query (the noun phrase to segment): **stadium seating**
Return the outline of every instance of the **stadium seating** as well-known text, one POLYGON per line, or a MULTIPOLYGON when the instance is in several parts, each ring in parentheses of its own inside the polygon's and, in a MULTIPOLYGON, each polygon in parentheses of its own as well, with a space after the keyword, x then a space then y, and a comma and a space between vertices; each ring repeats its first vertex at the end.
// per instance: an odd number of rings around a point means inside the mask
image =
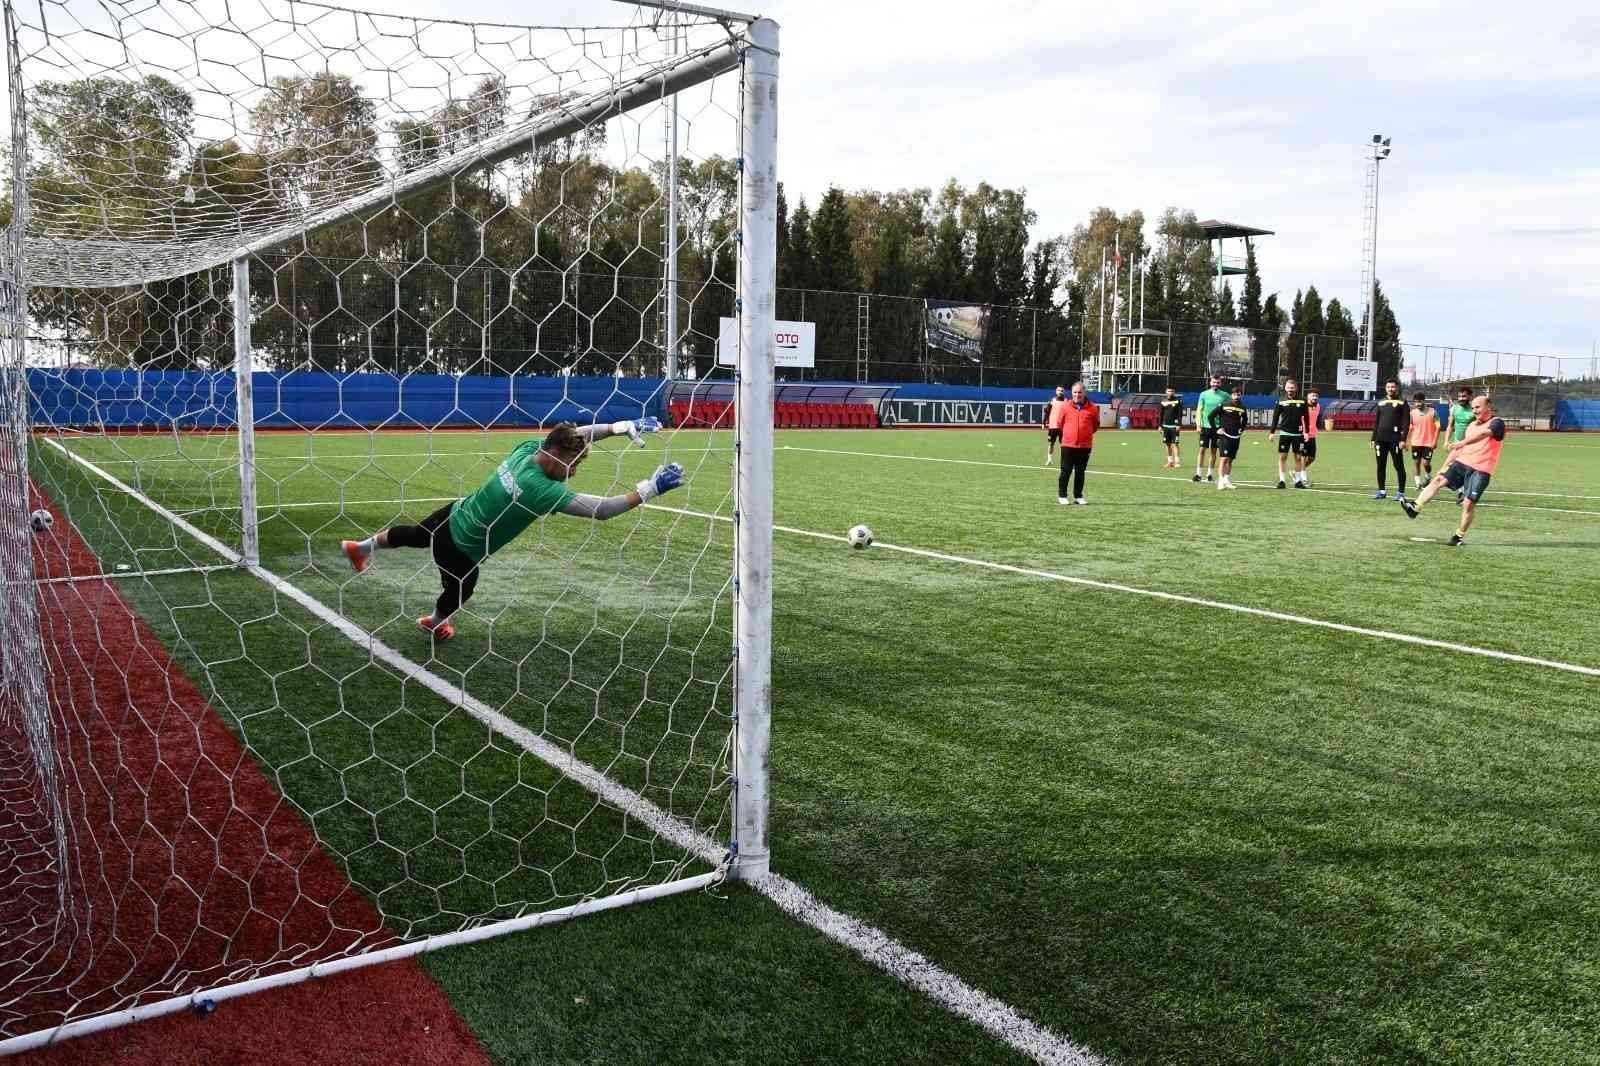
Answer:
MULTIPOLYGON (((775 405, 775 428, 823 429, 828 428, 876 428, 879 423, 876 408, 870 403, 779 403, 775 405)), ((674 401, 669 404, 669 417, 671 425, 682 428, 729 428, 733 425, 734 409, 731 401, 715 400, 674 401)))
POLYGON ((1377 402, 1373 400, 1350 400, 1337 399, 1323 401, 1323 420, 1335 431, 1370 431, 1375 427, 1377 402))
POLYGON ((721 400, 699 400, 695 401, 674 401, 669 406, 669 418, 672 425, 681 428, 732 428, 734 411, 732 402, 721 400))

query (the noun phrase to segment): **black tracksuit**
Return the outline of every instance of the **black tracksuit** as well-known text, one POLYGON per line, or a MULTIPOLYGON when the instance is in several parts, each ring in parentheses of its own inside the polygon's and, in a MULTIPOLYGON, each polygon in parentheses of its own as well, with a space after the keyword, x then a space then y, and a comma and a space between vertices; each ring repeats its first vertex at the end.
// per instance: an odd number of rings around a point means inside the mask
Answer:
POLYGON ((1299 451, 1299 443, 1306 433, 1309 416, 1308 405, 1304 399, 1284 397, 1278 401, 1274 409, 1272 430, 1279 434, 1280 452, 1299 451))
POLYGON ((1406 481, 1402 452, 1410 427, 1410 407, 1404 399, 1386 397, 1378 401, 1372 439, 1375 446, 1377 469, 1377 486, 1380 492, 1386 489, 1387 464, 1392 461, 1397 477, 1398 492, 1405 493, 1406 481))
POLYGON ((1248 423, 1248 410, 1240 403, 1236 403, 1231 399, 1226 403, 1213 410, 1210 417, 1211 428, 1216 429, 1219 437, 1218 446, 1221 457, 1232 459, 1237 457, 1240 439, 1248 423))

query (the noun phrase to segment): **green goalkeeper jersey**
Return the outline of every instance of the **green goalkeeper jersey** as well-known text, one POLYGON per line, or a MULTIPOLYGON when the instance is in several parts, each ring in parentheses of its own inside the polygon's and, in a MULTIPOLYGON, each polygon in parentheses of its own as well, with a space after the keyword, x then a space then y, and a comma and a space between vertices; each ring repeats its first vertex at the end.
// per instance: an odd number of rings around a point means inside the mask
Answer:
POLYGON ((1475 420, 1476 416, 1470 406, 1464 407, 1457 403, 1451 405, 1450 414, 1450 430, 1447 443, 1457 442, 1463 439, 1468 429, 1475 420))
POLYGON ((518 445, 477 491, 457 503, 451 511, 449 523, 452 541, 462 553, 479 562, 517 537, 537 518, 563 509, 577 495, 560 482, 547 476, 534 459, 543 440, 531 440, 518 445))
POLYGON ((1230 392, 1222 389, 1209 389, 1199 394, 1196 411, 1195 423, 1198 428, 1206 428, 1210 426, 1210 417, 1213 411, 1228 403, 1231 398, 1230 392))

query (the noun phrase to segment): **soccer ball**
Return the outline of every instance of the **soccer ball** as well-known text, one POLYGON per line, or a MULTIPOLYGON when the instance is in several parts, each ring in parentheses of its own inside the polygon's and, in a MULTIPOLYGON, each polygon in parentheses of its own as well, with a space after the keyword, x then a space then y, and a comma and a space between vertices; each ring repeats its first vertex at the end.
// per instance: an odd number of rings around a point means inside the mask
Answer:
POLYGON ((52 514, 48 510, 39 509, 32 512, 30 517, 32 529, 36 532, 43 532, 52 528, 54 519, 52 514))
POLYGON ((847 540, 851 547, 857 549, 863 549, 871 545, 874 540, 874 535, 868 527, 858 524, 850 529, 847 534, 847 540))

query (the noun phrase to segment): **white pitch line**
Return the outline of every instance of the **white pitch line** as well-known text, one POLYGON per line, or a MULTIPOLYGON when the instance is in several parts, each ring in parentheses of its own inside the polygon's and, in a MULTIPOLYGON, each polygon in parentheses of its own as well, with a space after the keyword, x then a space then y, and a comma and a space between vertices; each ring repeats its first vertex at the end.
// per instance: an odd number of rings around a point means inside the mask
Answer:
POLYGON ((235 563, 167 568, 151 570, 116 570, 96 574, 76 575, 66 575, 34 579, 36 584, 56 584, 79 583, 111 579, 120 580, 184 574, 208 573, 225 570, 234 570, 239 569, 235 563))
MULTIPOLYGON (((825 905, 797 883, 771 872, 749 884, 785 912, 856 953, 860 957, 1037 1062, 1054 1066, 1104 1066, 1104 1059, 1024 1017, 1014 1008, 974 987, 878 929, 825 905)), ((271 587, 289 598, 379 659, 471 714, 476 719, 608 802, 636 817, 683 850, 715 865, 722 860, 728 848, 680 821, 640 795, 606 778, 600 771, 496 711, 466 691, 405 656, 288 581, 259 566, 244 568, 271 587)), ((130 486, 52 440, 46 440, 64 454, 235 563, 243 562, 238 553, 130 486)))
MULTIPOLYGON (((1595 677, 1600 677, 1600 668, 1561 662, 1393 631, 1375 629, 1208 599, 1200 597, 1108 582, 918 548, 875 541, 870 550, 882 550, 1012 574, 1202 607, 1363 636, 1595 677)), ((775 531, 821 540, 847 543, 847 538, 841 535, 774 525, 775 531)), ((731 518, 650 503, 647 508, 731 523, 731 518)))
MULTIPOLYGON (((979 466, 1024 471, 1043 471, 1049 467, 989 461, 962 459, 779 445, 778 450, 882 459, 979 466)), ((1534 505, 1496 505, 1491 502, 1479 506, 1497 506, 1506 511, 1522 510, 1581 515, 1600 518, 1600 511, 1549 507, 1534 505)), ((1094 469, 1092 475, 1161 481, 1176 484, 1190 484, 1187 478, 1094 469)), ((1364 491, 1339 490, 1312 486, 1307 491, 1336 495, 1368 497, 1364 491)), ((1239 481, 1239 485, 1254 489, 1270 489, 1277 482, 1239 481)), ((1568 499, 1589 499, 1597 497, 1572 496, 1544 493, 1524 493, 1528 495, 1568 499)), ((1512 495, 1507 491, 1500 495, 1512 495)))
MULTIPOLYGON (((508 449, 472 451, 427 451, 291 454, 257 453, 256 463, 297 463, 315 465, 319 463, 362 462, 374 459, 415 459, 430 462, 455 458, 479 459, 488 457, 503 458, 508 449)), ((129 465, 183 464, 188 465, 219 464, 225 469, 239 466, 238 455, 207 456, 176 455, 118 458, 98 458, 93 461, 102 466, 129 465)), ((727 452, 727 448, 674 446, 670 449, 676 454, 727 452)))

